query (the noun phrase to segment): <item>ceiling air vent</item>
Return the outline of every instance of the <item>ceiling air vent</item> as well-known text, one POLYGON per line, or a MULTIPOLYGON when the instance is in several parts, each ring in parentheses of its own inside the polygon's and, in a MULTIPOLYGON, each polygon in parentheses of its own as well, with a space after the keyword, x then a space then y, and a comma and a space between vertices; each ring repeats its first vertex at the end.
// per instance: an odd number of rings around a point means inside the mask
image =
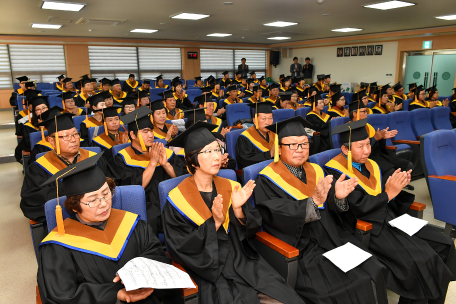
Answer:
POLYGON ((84 18, 80 18, 77 22, 76 20, 76 24, 93 25, 98 25, 115 26, 121 23, 127 21, 125 20, 119 20, 107 19, 103 19, 89 18, 91 19, 84 18))

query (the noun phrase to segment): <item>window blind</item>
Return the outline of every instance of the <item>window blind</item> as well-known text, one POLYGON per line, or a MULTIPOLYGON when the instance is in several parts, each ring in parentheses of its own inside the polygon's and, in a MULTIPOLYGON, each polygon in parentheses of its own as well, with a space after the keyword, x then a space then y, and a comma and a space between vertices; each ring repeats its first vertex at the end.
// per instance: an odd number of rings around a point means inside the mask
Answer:
POLYGON ((7 45, 2 44, 1 46, 0 44, 0 89, 8 89, 12 88, 11 70, 10 65, 7 45))
POLYGON ((58 80, 55 78, 61 74, 66 74, 66 70, 65 57, 63 45, 17 45, 13 44, 9 46, 9 52, 12 72, 14 81, 17 82, 16 77, 26 75, 32 80, 39 82, 55 82, 58 80))
POLYGON ((149 79, 154 80, 159 75, 163 75, 163 79, 172 79, 177 76, 181 77, 182 73, 182 67, 181 48, 160 48, 142 47, 138 47, 138 56, 140 75, 141 79, 149 79))
POLYGON ((244 58, 246 59, 246 63, 249 67, 249 72, 256 71, 256 77, 259 78, 262 76, 265 76, 266 68, 266 51, 258 50, 234 50, 234 57, 236 69, 239 64, 241 64, 241 59, 244 58))
POLYGON ((138 60, 136 47, 120 47, 98 46, 89 46, 89 58, 91 74, 97 78, 101 78, 105 77, 110 79, 117 78, 121 80, 126 80, 131 72, 138 78, 138 60))
POLYGON ((200 49, 200 57, 201 73, 204 78, 212 74, 216 78, 223 78, 223 72, 227 70, 230 74, 230 78, 234 78, 234 54, 233 50, 217 49, 200 49))

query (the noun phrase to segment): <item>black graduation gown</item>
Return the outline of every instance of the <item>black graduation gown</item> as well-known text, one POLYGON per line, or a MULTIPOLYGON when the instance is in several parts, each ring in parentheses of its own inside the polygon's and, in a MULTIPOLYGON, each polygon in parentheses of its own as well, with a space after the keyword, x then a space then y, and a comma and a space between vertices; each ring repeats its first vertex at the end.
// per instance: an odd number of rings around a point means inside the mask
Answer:
MULTIPOLYGON (((244 227, 235 216, 231 206, 229 210, 230 224, 228 235, 222 226, 216 231, 214 218, 211 217, 198 227, 193 224, 167 201, 163 209, 163 226, 168 250, 175 261, 182 265, 198 286, 199 303, 209 304, 260 303, 257 294, 260 292, 284 303, 304 303, 295 292, 275 270, 257 253, 252 241, 261 226, 261 218, 257 210, 253 209, 250 203, 246 202, 242 208, 247 220, 244 227)), ((205 195, 201 195, 206 205, 211 210, 213 201, 218 194, 214 183, 212 195, 210 201, 205 195)))
MULTIPOLYGON (((389 100, 392 102, 394 102, 395 106, 396 105, 402 104, 403 106, 404 99, 401 98, 396 96, 393 96, 393 100, 389 100)), ((400 109, 396 111, 402 111, 404 110, 403 107, 400 109)))
POLYGON ((179 99, 175 93, 173 93, 174 96, 176 100, 176 108, 180 109, 184 111, 193 109, 194 107, 190 100, 188 98, 186 93, 185 97, 183 99, 179 99))
MULTIPOLYGON (((40 186, 53 175, 44 169, 35 161, 29 165, 29 172, 25 175, 21 191, 21 196, 20 207, 25 217, 26 217, 34 221, 43 223, 46 220, 44 206, 46 202, 57 197, 56 186, 54 182, 43 187, 40 186)), ((98 160, 97 164, 108 178, 113 176, 111 168, 103 157, 98 160)), ((59 196, 63 196, 62 192, 63 186, 59 180, 59 196)), ((68 166, 58 159, 62 166, 66 167, 68 166)))
POLYGON ((373 160, 378 164, 380 168, 382 173, 385 173, 392 169, 395 170, 401 167, 401 171, 406 171, 412 169, 409 165, 413 165, 408 160, 399 158, 393 153, 389 154, 386 148, 386 140, 382 139, 379 141, 372 139, 373 142, 371 150, 371 155, 368 157, 373 160))
MULTIPOLYGON (((340 115, 340 113, 334 111, 328 110, 328 116, 329 114, 331 118, 344 117, 346 116, 340 115)), ((335 106, 331 108, 338 109, 335 106)), ((341 111, 344 111, 344 108, 342 108, 341 111)))
MULTIPOLYGON (((451 239, 440 232, 428 226, 423 227, 420 231, 411 237, 407 234, 389 225, 389 221, 405 213, 414 200, 414 195, 403 191, 393 200, 388 203, 388 197, 385 191, 376 196, 370 195, 358 184, 348 197, 349 211, 339 215, 343 226, 346 230, 355 233, 356 219, 364 220, 373 224, 373 228, 370 232, 370 240, 369 249, 387 268, 385 275, 387 288, 404 297, 411 299, 423 299, 438 300, 431 303, 443 303, 439 297, 445 297, 449 282, 454 279, 456 273, 455 252, 454 245, 451 239)), ((334 175, 334 183, 340 177, 341 172, 328 168, 328 172, 334 175)), ((370 173, 363 164, 361 174, 369 178, 370 173)), ((382 179, 383 187, 387 179, 384 175, 382 179)))
POLYGON ((320 139, 319 152, 327 151, 327 150, 331 149, 330 138, 330 119, 329 119, 325 122, 316 115, 311 114, 306 116, 306 120, 311 123, 314 127, 315 131, 320 132, 320 139))
POLYGON ((450 117, 450 121, 452 125, 453 128, 456 128, 456 99, 450 102, 450 110, 451 108, 450 117))
POLYGON ((30 164, 36 161, 36 156, 40 153, 47 152, 53 150, 46 146, 35 144, 35 145, 31 151, 30 155, 29 164, 30 164))
MULTIPOLYGON (((89 134, 88 129, 90 128, 87 128, 86 123, 82 122, 81 121, 80 128, 81 137, 84 141, 88 142, 88 138, 89 134)), ((92 117, 88 117, 89 121, 90 120, 96 121, 96 120, 96 119, 92 117)), ((96 122, 100 123, 99 126, 103 126, 103 120, 100 122, 96 122)))
MULTIPOLYGON (((236 145, 236 158, 239 170, 241 170, 245 167, 267 160, 271 159, 270 151, 263 152, 254 146, 250 141, 250 140, 243 136, 239 136, 236 145)), ((269 143, 269 133, 265 139, 269 143)), ((260 136, 264 137, 260 133, 260 136)))
MULTIPOLYGON (((139 220, 129 239, 122 255, 118 261, 114 261, 90 254, 71 249, 55 244, 46 244, 41 246, 41 261, 37 277, 40 294, 43 303, 54 304, 96 303, 101 304, 114 304, 117 300, 117 292, 125 287, 120 283, 112 283, 117 271, 133 258, 140 257, 146 258, 164 263, 171 264, 171 259, 164 253, 159 241, 154 234, 150 226, 144 220, 139 220)), ((135 303, 142 304, 160 304, 164 298, 175 296, 177 290, 156 290, 148 297, 135 303)))
POLYGON ((409 111, 411 111, 417 109, 430 109, 430 108, 426 106, 421 106, 416 104, 412 104, 412 102, 409 106, 409 111))
MULTIPOLYGON (((305 223, 307 204, 307 199, 297 201, 265 177, 260 175, 256 180, 256 186, 254 191, 256 206, 262 217, 264 230, 283 241, 299 249, 300 254, 298 261, 299 265, 295 290, 302 298, 310 303, 331 304, 376 303, 374 293, 377 295, 378 303, 388 303, 383 275, 384 267, 373 256, 357 267, 345 273, 322 255, 326 252, 349 242, 361 248, 362 244, 351 234, 338 228, 332 213, 337 212, 334 200, 334 192, 330 191, 325 209, 319 209, 321 220, 305 223)), ((301 181, 306 182, 306 176, 304 172, 301 181)))
MULTIPOLYGON (((156 233, 162 232, 158 186, 159 183, 170 178, 165 169, 161 165, 155 169, 153 176, 145 189, 146 197, 146 209, 148 222, 156 233)), ((127 165, 121 155, 117 154, 114 158, 114 167, 116 171, 116 176, 121 185, 142 185, 143 173, 145 169, 141 167, 135 167, 127 165)), ((176 176, 184 175, 184 168, 186 168, 185 162, 183 158, 174 154, 168 161, 173 166, 176 176)), ((136 154, 143 154, 132 147, 136 154)))

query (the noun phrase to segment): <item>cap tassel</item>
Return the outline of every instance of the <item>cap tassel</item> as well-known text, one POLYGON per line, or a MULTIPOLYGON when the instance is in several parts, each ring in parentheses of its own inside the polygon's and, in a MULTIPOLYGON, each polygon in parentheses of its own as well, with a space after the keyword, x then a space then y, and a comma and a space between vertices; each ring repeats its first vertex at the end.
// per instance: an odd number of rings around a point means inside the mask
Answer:
POLYGON ((312 111, 316 112, 315 111, 315 99, 314 97, 314 102, 312 104, 312 111))
POLYGON ((40 126, 41 132, 42 141, 45 141, 44 128, 44 126, 40 126))
POLYGON ((347 168, 350 173, 353 173, 352 161, 351 146, 351 127, 349 126, 350 133, 349 136, 349 150, 347 154, 347 168))
POLYGON ((357 121, 361 120, 360 119, 360 107, 359 109, 360 105, 360 103, 363 101, 359 101, 358 104, 357 117, 357 121))
POLYGON ((85 114, 86 118, 85 123, 86 124, 86 128, 89 128, 88 121, 88 113, 87 115, 88 110, 87 108, 85 114))
POLYGON ((103 123, 105 131, 105 135, 108 136, 108 132, 107 125, 105 118, 103 109, 102 108, 103 122, 103 123))
POLYGON ((55 235, 60 237, 65 235, 65 229, 63 219, 62 209, 60 205, 58 204, 56 207, 55 213, 57 225, 57 235, 55 235))
POLYGON ((277 131, 277 122, 276 124, 276 131, 274 141, 274 149, 275 147, 274 156, 274 163, 277 163, 279 159, 279 141, 277 131))
POLYGON ((258 117, 257 112, 257 107, 258 103, 256 103, 255 106, 255 111, 254 120, 254 124, 256 129, 259 129, 258 117))
POLYGON ((139 94, 139 90, 138 92, 137 96, 138 94, 137 108, 139 108, 140 103, 139 94))
POLYGON ((65 106, 65 102, 63 98, 62 99, 62 107, 64 111, 66 110, 65 106))
POLYGON ((56 151, 59 156, 60 154, 60 148, 58 132, 57 123, 57 115, 55 118, 55 129, 56 127, 54 135, 55 137, 56 151))
POLYGON ((142 151, 143 152, 147 152, 147 148, 146 147, 141 133, 139 127, 137 123, 137 118, 138 114, 136 114, 135 121, 136 122, 138 138, 139 138, 142 151))

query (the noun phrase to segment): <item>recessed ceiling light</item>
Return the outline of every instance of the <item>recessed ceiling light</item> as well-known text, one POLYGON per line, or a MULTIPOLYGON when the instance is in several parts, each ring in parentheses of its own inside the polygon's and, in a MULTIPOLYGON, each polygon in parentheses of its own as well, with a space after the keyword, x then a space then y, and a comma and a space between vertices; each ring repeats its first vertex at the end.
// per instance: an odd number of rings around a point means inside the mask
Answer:
POLYGON ((338 29, 334 29, 331 31, 338 32, 351 32, 360 31, 363 29, 353 28, 342 28, 338 29))
POLYGON ((81 3, 76 3, 58 2, 48 1, 44 1, 41 8, 44 9, 58 10, 69 11, 79 11, 87 4, 81 3))
POLYGON ((160 25, 167 25, 169 23, 165 23, 164 22, 160 23, 160 25))
POLYGON ((32 24, 32 28, 40 28, 55 29, 59 29, 63 26, 62 25, 46 24, 32 24))
POLYGON ((233 2, 225 2, 222 4, 227 5, 233 5, 233 2))
POLYGON ((386 10, 404 7, 416 5, 413 3, 401 1, 393 0, 395 1, 389 1, 375 4, 367 5, 366 5, 363 7, 377 9, 382 10, 386 10))
POLYGON ((233 34, 219 33, 211 33, 213 34, 209 34, 206 36, 215 37, 225 37, 230 36, 233 34))
POLYGON ((274 22, 265 24, 262 25, 266 26, 281 27, 285 27, 298 24, 299 23, 291 22, 278 21, 274 22))
POLYGON ((456 13, 455 15, 450 15, 442 16, 434 17, 438 19, 449 20, 456 20, 456 13))
POLYGON ((171 18, 178 19, 197 20, 209 17, 210 15, 199 14, 189 13, 182 13, 172 16, 171 17, 171 18))
POLYGON ((157 32, 157 30, 149 29, 133 29, 135 30, 131 30, 130 32, 137 33, 150 33, 157 32))
POLYGON ((291 37, 270 37, 266 39, 275 40, 284 40, 291 39, 291 37))
POLYGON ((330 16, 330 14, 324 13, 326 14, 322 14, 322 16, 330 16))

